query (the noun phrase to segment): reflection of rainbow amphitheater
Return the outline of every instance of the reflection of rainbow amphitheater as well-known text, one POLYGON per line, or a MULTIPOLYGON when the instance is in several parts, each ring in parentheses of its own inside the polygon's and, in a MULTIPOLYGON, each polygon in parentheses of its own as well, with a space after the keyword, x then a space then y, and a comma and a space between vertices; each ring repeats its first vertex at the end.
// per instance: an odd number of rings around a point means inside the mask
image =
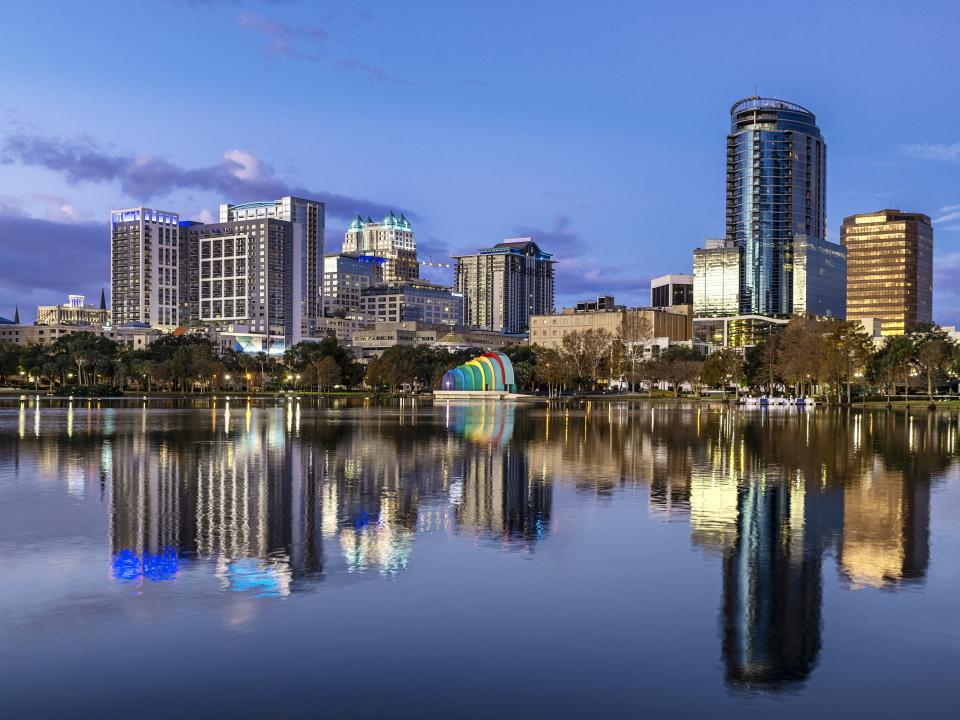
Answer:
POLYGON ((503 405, 496 403, 459 404, 449 403, 447 407, 447 427, 452 429, 458 434, 475 443, 497 445, 509 440, 513 432, 514 416, 514 404, 503 405))
POLYGON ((517 392, 513 367, 509 358, 501 352, 487 352, 445 373, 442 379, 439 395, 450 397, 468 397, 480 393, 502 396, 517 392))

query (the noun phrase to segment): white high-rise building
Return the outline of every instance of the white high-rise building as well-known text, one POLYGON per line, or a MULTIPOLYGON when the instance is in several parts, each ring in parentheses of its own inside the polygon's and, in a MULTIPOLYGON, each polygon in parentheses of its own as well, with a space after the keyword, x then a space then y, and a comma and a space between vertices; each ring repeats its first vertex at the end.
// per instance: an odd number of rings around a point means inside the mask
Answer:
POLYGON ((179 214, 172 212, 138 207, 111 212, 111 299, 113 324, 121 325, 136 321, 162 330, 171 331, 179 325, 179 214))
POLYGON ((410 223, 403 214, 396 216, 392 210, 382 222, 375 222, 369 217, 365 222, 359 214, 350 224, 345 234, 343 246, 343 253, 375 256, 385 259, 383 271, 383 281, 389 283, 419 279, 419 271, 415 240, 410 223))
POLYGON ((325 234, 325 207, 324 202, 288 196, 275 201, 254 202, 239 204, 220 204, 220 222, 251 221, 262 219, 277 219, 293 223, 292 272, 292 294, 293 298, 292 317, 292 343, 296 344, 304 337, 316 336, 317 319, 322 316, 323 300, 322 278, 325 234))

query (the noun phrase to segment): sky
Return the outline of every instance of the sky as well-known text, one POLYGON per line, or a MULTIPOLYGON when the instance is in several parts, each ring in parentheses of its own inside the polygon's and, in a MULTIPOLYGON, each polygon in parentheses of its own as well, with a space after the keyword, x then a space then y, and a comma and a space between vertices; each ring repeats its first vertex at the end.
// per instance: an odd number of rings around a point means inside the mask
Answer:
MULTIPOLYGON (((338 251, 350 216, 404 212, 412 222, 421 259, 439 260, 528 234, 557 259, 557 307, 603 293, 629 304, 648 304, 651 276, 691 271, 693 248, 725 232, 725 148, 731 104, 754 93, 793 101, 813 111, 827 143, 827 238, 837 242, 843 216, 888 207, 929 214, 934 220, 934 320, 960 325, 960 3, 944 1, 758 3, 747 6, 721 2, 421 2, 185 0, 76 3, 35 0, 5 3, 0 62, 0 316, 33 320, 37 303, 60 303, 76 291, 97 302, 101 286, 109 290, 109 211, 139 205, 179 212, 183 219, 217 220, 219 203, 274 199, 289 192, 327 201, 327 252, 338 251)), ((450 270, 429 269, 430 280, 453 283, 450 270)))

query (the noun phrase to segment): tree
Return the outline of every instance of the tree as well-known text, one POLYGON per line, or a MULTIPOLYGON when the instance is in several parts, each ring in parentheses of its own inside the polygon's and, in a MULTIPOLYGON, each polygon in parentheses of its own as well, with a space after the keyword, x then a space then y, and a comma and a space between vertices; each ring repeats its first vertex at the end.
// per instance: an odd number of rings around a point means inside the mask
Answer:
POLYGON ((638 364, 636 368, 638 381, 642 382, 647 388, 648 396, 652 396, 653 390, 661 380, 665 379, 666 371, 665 363, 656 357, 651 357, 638 364))
POLYGON ((638 343, 642 346, 646 344, 652 337, 653 331, 651 323, 647 316, 643 311, 637 310, 630 310, 624 314, 619 332, 621 340, 626 344, 638 343))
POLYGON ((864 370, 873 350, 873 339, 863 329, 861 323, 850 321, 834 322, 825 339, 825 364, 833 368, 835 377, 846 384, 846 403, 851 404, 851 387, 853 378, 864 370))
POLYGON ((19 371, 21 359, 21 349, 17 344, 6 341, 0 341, 0 381, 9 376, 16 375, 19 371))
POLYGON ((790 320, 784 329, 780 338, 777 356, 776 372, 789 384, 795 387, 798 396, 811 393, 813 383, 819 380, 823 370, 824 348, 823 325, 812 319, 798 317, 790 320))
POLYGON ((757 367, 762 384, 765 386, 767 395, 772 395, 775 387, 782 378, 779 370, 782 336, 778 333, 774 333, 767 336, 758 348, 760 348, 757 367))
POLYGON ((538 382, 547 385, 548 397, 553 397, 570 380, 570 368, 561 352, 552 348, 535 347, 537 361, 534 372, 535 378, 538 382))
POLYGON ((21 359, 21 363, 24 369, 32 379, 38 392, 41 377, 50 366, 52 355, 48 346, 39 344, 33 344, 23 348, 21 359))
POLYGON ((566 363, 572 370, 573 377, 577 383, 578 387, 585 381, 589 381, 594 388, 601 375, 608 358, 614 338, 613 334, 603 328, 593 328, 585 330, 579 330, 566 333, 562 338, 560 351, 566 363))
MULTIPOLYGON (((322 384, 319 379, 319 369, 325 358, 332 358, 337 364, 340 370, 340 377, 337 382, 343 382, 348 385, 358 384, 363 376, 363 372, 350 350, 340 345, 334 337, 326 337, 317 342, 306 341, 297 344, 287 350, 284 355, 284 363, 291 373, 310 374, 317 379, 317 391, 320 392, 322 384)), ((267 358, 258 356, 257 361, 261 366, 261 378, 265 369, 269 362, 267 358)))
POLYGON ((374 357, 368 362, 364 376, 365 383, 374 389, 376 389, 386 384, 382 370, 382 363, 380 358, 374 357))
POLYGON ((563 360, 570 370, 572 377, 576 382, 579 390, 582 381, 588 377, 590 362, 591 349, 587 346, 587 340, 585 331, 572 331, 564 335, 561 341, 560 353, 563 360))
POLYGON ((510 344, 501 350, 510 360, 513 366, 516 385, 518 389, 530 389, 534 378, 534 374, 537 363, 537 352, 535 348, 525 344, 510 344))
POLYGON ((944 373, 956 355, 956 347, 944 330, 932 323, 917 323, 908 333, 913 346, 913 363, 922 376, 926 377, 928 398, 929 402, 933 403, 933 392, 934 384, 944 373))
POLYGON ((887 399, 887 404, 890 405, 891 388, 895 394, 897 382, 903 379, 905 391, 905 398, 908 397, 908 387, 913 351, 912 339, 908 336, 889 336, 881 349, 870 358, 867 368, 867 375, 871 383, 877 384, 882 387, 887 399))
POLYGON ((659 360, 662 366, 663 378, 673 386, 675 396, 679 396, 681 386, 685 383, 692 383, 698 379, 703 360, 703 356, 696 350, 683 346, 675 345, 667 348, 660 356, 659 360))
POLYGON ((332 356, 325 356, 316 367, 317 382, 319 391, 323 388, 329 389, 340 382, 342 376, 342 372, 340 366, 332 356))
POLYGON ((700 378, 702 383, 712 386, 720 386, 722 391, 722 399, 726 401, 726 390, 729 382, 739 380, 743 373, 743 362, 734 349, 724 349, 708 355, 701 365, 700 378))
POLYGON ((629 379, 630 391, 633 392, 637 383, 639 383, 638 374, 638 365, 644 361, 645 354, 643 341, 630 341, 622 340, 623 352, 624 373, 629 379))
MULTIPOLYGON (((378 360, 373 377, 378 380, 378 385, 386 384, 391 392, 395 392, 404 384, 414 384, 417 376, 416 368, 413 357, 413 347, 396 345, 386 350, 378 360)), ((368 366, 368 376, 370 371, 368 366)))

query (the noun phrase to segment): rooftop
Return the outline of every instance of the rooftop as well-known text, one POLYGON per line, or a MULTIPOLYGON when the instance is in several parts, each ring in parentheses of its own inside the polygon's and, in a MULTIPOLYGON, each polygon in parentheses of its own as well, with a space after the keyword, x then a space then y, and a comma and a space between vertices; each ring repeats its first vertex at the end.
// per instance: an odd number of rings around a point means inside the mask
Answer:
POLYGON ((800 105, 776 98, 769 98, 757 96, 751 96, 739 100, 731 106, 731 115, 748 110, 768 109, 773 110, 786 110, 806 113, 813 116, 813 113, 800 105))

